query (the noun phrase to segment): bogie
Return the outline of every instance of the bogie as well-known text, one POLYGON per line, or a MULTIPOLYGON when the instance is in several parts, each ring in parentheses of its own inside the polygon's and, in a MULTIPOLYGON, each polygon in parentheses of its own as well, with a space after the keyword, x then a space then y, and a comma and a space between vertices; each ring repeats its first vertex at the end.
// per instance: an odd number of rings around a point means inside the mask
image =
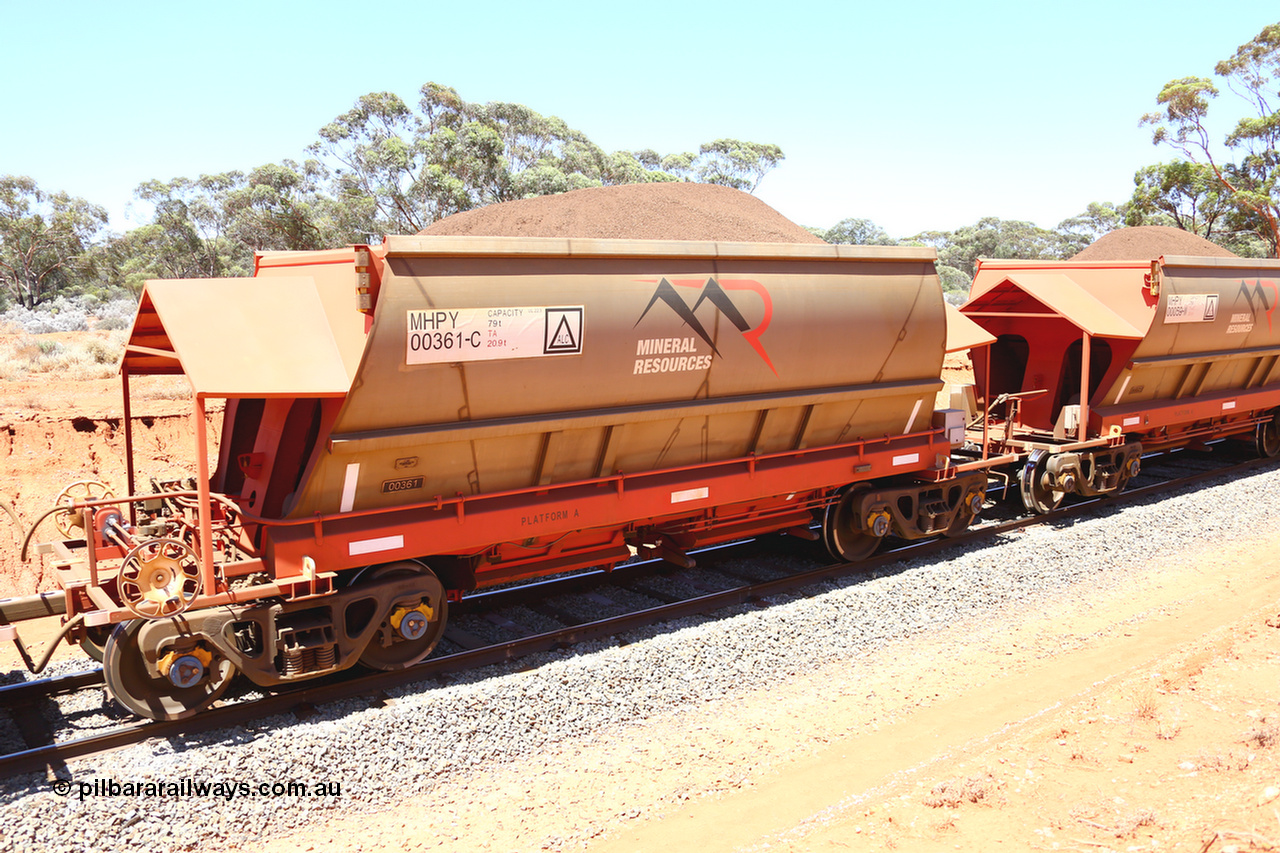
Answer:
POLYGON ((848 562, 856 562, 871 556, 885 536, 893 535, 906 540, 916 540, 940 534, 954 536, 961 534, 980 512, 984 501, 987 475, 979 471, 951 478, 941 483, 914 481, 903 483, 860 483, 847 486, 835 495, 827 505, 822 516, 823 538, 829 552, 834 558, 848 562))

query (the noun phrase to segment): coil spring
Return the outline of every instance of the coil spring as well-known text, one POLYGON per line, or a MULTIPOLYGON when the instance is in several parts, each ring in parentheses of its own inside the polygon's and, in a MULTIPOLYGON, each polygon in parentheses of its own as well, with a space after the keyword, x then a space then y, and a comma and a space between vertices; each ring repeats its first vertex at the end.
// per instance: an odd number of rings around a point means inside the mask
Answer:
POLYGON ((291 676, 328 669, 336 665, 336 646, 329 645, 320 648, 294 649, 285 649, 283 653, 284 675, 291 676))
POLYGON ((315 650, 314 659, 316 670, 323 670, 333 667, 336 663, 336 646, 330 645, 315 650))
POLYGON ((292 649, 286 648, 283 652, 284 673, 286 676, 297 675, 306 671, 305 666, 305 660, 306 654, 303 649, 295 648, 292 649))

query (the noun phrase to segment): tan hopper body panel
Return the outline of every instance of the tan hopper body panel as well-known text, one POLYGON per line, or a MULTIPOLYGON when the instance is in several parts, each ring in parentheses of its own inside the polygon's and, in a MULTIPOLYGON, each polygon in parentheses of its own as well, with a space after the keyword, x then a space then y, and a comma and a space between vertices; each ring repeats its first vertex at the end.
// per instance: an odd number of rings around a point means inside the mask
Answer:
MULTIPOLYGON (((947 334, 944 306, 932 250, 814 245, 494 238, 392 237, 373 253, 382 257, 376 307, 357 362, 352 330, 366 319, 356 309, 353 251, 262 254, 253 287, 307 293, 305 309, 292 314, 270 296, 275 314, 217 334, 224 347, 279 331, 285 336, 326 338, 317 360, 331 377, 346 369, 352 376, 346 396, 329 404, 296 489, 281 506, 289 518, 406 505, 448 496, 481 494, 784 451, 929 429, 947 334), (423 313, 519 309, 581 309, 581 328, 563 336, 572 353, 408 364, 408 339, 423 313)), ((258 376, 241 395, 222 384, 209 396, 270 397, 333 397, 313 382, 291 394, 286 384, 301 381, 289 371, 279 384, 258 376)), ((192 282, 184 287, 217 289, 221 281, 192 282)), ((235 443, 230 413, 223 443, 235 443)), ((230 464, 225 446, 220 471, 230 464)))

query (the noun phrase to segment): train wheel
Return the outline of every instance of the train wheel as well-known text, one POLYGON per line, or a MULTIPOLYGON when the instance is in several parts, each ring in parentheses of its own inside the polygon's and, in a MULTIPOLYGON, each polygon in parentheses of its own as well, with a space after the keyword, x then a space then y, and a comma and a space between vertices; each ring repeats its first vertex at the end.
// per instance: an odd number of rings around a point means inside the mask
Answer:
POLYGON ((112 632, 112 625, 103 626, 93 626, 86 628, 86 634, 79 642, 80 647, 89 657, 102 664, 104 657, 106 644, 112 632))
POLYGON ((212 704, 225 692, 235 672, 233 664, 206 644, 197 641, 191 649, 167 654, 161 659, 161 666, 168 674, 157 676, 148 671, 138 637, 142 628, 148 623, 144 620, 133 620, 117 626, 106 643, 103 664, 104 679, 110 696, 134 714, 156 720, 176 720, 190 717, 212 704))
POLYGON ((857 562, 867 558, 873 554, 882 540, 882 535, 874 535, 864 529, 860 519, 854 509, 854 504, 863 493, 870 490, 866 485, 846 489, 839 497, 827 506, 822 524, 824 541, 829 552, 833 558, 847 562, 857 562))
POLYGON ((1128 457, 1123 463, 1122 476, 1120 482, 1115 491, 1108 494, 1117 494, 1123 491, 1131 480, 1139 475, 1141 471, 1141 452, 1139 447, 1138 451, 1128 457))
POLYGON ((1062 502, 1066 493, 1048 482, 1047 469, 1050 453, 1045 450, 1035 450, 1028 459, 1020 477, 1021 494, 1025 508, 1030 512, 1038 514, 1046 514, 1056 509, 1062 502))
POLYGON ((968 528, 980 515, 985 496, 982 492, 976 491, 965 496, 964 503, 950 526, 944 531, 943 535, 950 538, 959 536, 967 532, 968 528))
POLYGON ((1255 447, 1259 456, 1266 458, 1274 458, 1280 455, 1280 411, 1277 411, 1269 421, 1258 424, 1255 430, 1255 447))
POLYGON ((447 617, 447 603, 442 585, 431 571, 419 563, 406 561, 383 565, 364 570, 354 582, 420 575, 423 580, 423 594, 416 599, 397 602, 386 616, 361 655, 360 663, 372 669, 387 671, 406 669, 422 661, 435 647, 444 631, 447 617))

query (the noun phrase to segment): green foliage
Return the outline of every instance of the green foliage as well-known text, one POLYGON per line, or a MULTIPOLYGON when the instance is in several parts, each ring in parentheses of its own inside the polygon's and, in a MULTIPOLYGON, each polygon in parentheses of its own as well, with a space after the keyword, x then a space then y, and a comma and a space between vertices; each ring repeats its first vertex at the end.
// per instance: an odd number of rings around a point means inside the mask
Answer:
POLYGON ((811 232, 831 243, 874 245, 908 245, 933 247, 938 253, 937 269, 946 299, 956 305, 966 300, 978 258, 1067 260, 1102 235, 1122 226, 1128 206, 1094 202, 1084 212, 1061 222, 1054 230, 1043 229, 1026 222, 986 217, 973 224, 950 231, 926 231, 902 240, 896 240, 869 219, 847 218, 828 229, 809 228, 811 232))
POLYGON ((278 164, 267 164, 247 172, 233 171, 191 179, 176 178, 168 182, 151 180, 138 187, 136 197, 153 208, 152 222, 131 231, 111 246, 124 284, 136 293, 146 279, 237 276, 252 274, 254 251, 316 249, 345 242, 339 223, 344 216, 337 203, 322 192, 321 183, 328 175, 321 163, 310 159, 300 164, 287 159, 278 164))
POLYGON ((1125 224, 1130 226, 1145 225, 1170 225, 1212 239, 1224 230, 1226 216, 1232 208, 1226 191, 1210 167, 1197 163, 1177 160, 1140 168, 1134 177, 1135 191, 1126 209, 1125 224))
POLYGON ((1085 212, 1060 222, 1056 229, 1063 243, 1059 250, 1059 256, 1070 257, 1089 245, 1105 234, 1123 226, 1126 209, 1107 202, 1092 202, 1087 207, 1085 212))
MULTIPOLYGON (((1213 135, 1207 123, 1211 101, 1218 96, 1219 90, 1208 77, 1187 77, 1168 82, 1156 98, 1160 110, 1143 115, 1142 123, 1153 127, 1153 143, 1170 145, 1194 163, 1205 164, 1217 180, 1221 204, 1230 207, 1228 228, 1233 231, 1252 233, 1267 244, 1271 256, 1280 258, 1280 114, 1275 110, 1280 95, 1280 22, 1266 27, 1253 40, 1241 46, 1232 57, 1217 64, 1214 71, 1252 112, 1240 120, 1223 139, 1220 150, 1212 141, 1213 135)), ((1185 198, 1165 204, 1165 208, 1185 205, 1185 198)))
POLYGON ((108 218, 104 208, 63 192, 46 193, 29 177, 0 175, 0 290, 20 305, 30 309, 53 298, 59 291, 76 286, 96 274, 96 264, 100 256, 92 250, 101 243, 108 218))
POLYGON ((651 149, 608 153, 557 116, 545 116, 524 105, 502 102, 468 103, 452 88, 429 82, 422 87, 416 111, 392 93, 373 93, 358 99, 354 107, 320 130, 320 139, 308 149, 329 167, 330 191, 339 212, 333 220, 349 242, 375 242, 388 233, 414 233, 445 216, 484 205, 589 187, 658 181, 697 180, 752 190, 784 157, 779 147, 723 138, 702 146, 698 154, 684 153, 662 156, 651 149))
POLYGON ((252 263, 251 254, 228 237, 231 221, 222 200, 229 189, 244 178, 238 171, 219 175, 203 175, 196 179, 176 178, 168 182, 153 180, 144 183, 134 192, 137 198, 152 206, 154 211, 151 223, 130 231, 114 245, 126 283, 133 289, 140 289, 141 282, 148 278, 178 278, 217 277, 247 273, 252 263))
POLYGON ((124 288, 137 295, 146 279, 239 276, 252 274, 255 251, 304 250, 356 243, 377 243, 385 234, 417 232, 439 218, 482 205, 597 186, 659 181, 702 180, 753 190, 783 157, 779 147, 723 138, 702 146, 699 153, 659 154, 651 149, 608 153, 557 116, 545 116, 520 103, 466 103, 453 88, 427 82, 414 109, 392 92, 369 93, 321 129, 307 159, 265 164, 254 169, 143 182, 134 192, 140 208, 150 212, 150 221, 121 236, 107 238, 105 209, 64 193, 46 194, 30 178, 0 176, 0 311, 12 300, 27 310, 60 294, 92 295, 99 299, 124 288))
POLYGON ((320 193, 319 183, 327 174, 318 161, 308 160, 301 164, 286 159, 283 163, 262 165, 243 176, 236 172, 228 173, 215 199, 227 216, 229 238, 254 250, 303 250, 323 248, 330 244, 332 226, 327 217, 331 210, 331 202, 320 193))
POLYGON ((945 298, 954 304, 960 304, 967 299, 972 279, 971 275, 957 268, 946 265, 939 265, 937 269, 945 298))
POLYGON ((971 277, 975 271, 977 258, 1064 259, 1076 253, 1076 242, 1062 232, 1043 229, 1023 221, 1004 220, 994 217, 983 217, 974 225, 964 226, 952 232, 934 231, 923 232, 905 241, 912 244, 932 246, 938 251, 938 265, 960 271, 966 277, 971 277))
POLYGON ((753 143, 732 139, 719 139, 700 146, 697 172, 700 182, 722 185, 753 193, 765 175, 774 168, 785 156, 777 145, 753 143))
POLYGON ((691 152, 682 152, 668 155, 660 159, 658 170, 681 180, 692 180, 695 172, 698 155, 691 152))
POLYGON ((882 229, 869 219, 853 218, 845 218, 825 231, 813 231, 827 242, 834 244, 873 245, 896 245, 897 241, 892 238, 882 229))
POLYGON ((631 152, 618 151, 609 156, 609 162, 606 170, 611 184, 615 185, 682 180, 676 174, 663 170, 661 166, 661 159, 651 151, 631 152))

